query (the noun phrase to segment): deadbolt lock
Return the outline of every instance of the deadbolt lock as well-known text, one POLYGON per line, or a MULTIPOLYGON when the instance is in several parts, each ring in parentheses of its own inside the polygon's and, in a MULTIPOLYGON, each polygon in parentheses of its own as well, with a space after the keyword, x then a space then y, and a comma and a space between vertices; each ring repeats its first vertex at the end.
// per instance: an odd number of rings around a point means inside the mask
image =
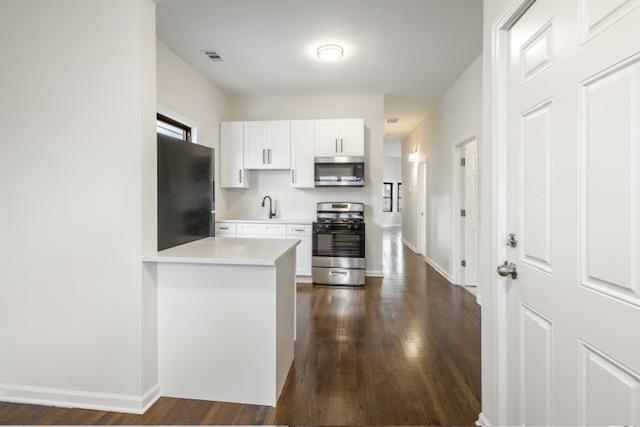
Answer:
POLYGON ((518 243, 516 236, 514 233, 510 233, 507 237, 506 245, 513 248, 517 247, 518 243))

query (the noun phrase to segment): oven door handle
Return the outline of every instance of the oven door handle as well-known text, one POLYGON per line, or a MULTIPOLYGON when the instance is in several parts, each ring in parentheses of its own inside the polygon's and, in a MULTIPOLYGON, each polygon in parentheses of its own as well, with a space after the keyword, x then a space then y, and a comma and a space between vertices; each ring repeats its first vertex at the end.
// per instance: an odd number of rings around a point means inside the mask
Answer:
POLYGON ((322 230, 324 231, 314 231, 313 234, 322 235, 362 235, 366 234, 362 231, 326 231, 322 230))
POLYGON ((331 270, 329 273, 329 274, 334 275, 348 275, 348 273, 344 271, 339 271, 331 270))

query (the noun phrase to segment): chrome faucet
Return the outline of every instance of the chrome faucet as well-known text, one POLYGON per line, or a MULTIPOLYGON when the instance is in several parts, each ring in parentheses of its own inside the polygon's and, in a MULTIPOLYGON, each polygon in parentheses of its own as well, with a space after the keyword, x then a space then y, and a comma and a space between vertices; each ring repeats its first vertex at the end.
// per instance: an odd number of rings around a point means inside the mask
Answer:
POLYGON ((269 219, 275 218, 276 214, 275 210, 272 209, 272 198, 268 195, 264 197, 261 204, 261 207, 265 207, 265 202, 268 198, 269 202, 269 219))

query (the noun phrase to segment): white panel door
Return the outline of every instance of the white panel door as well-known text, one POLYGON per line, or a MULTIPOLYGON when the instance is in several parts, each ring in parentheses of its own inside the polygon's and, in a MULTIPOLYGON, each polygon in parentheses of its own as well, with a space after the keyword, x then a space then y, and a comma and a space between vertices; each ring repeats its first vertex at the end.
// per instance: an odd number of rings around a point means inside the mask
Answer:
POLYGON ((301 188, 314 188, 314 164, 315 142, 315 121, 311 120, 299 120, 291 122, 291 172, 290 181, 292 187, 301 188))
POLYGON ((244 166, 248 169, 264 169, 268 168, 268 150, 270 147, 270 123, 266 121, 254 121, 250 122, 244 122, 244 166))
POLYGON ((291 165, 290 155, 291 155, 291 121, 269 121, 269 144, 267 148, 267 168, 272 169, 290 169, 291 165))
POLYGON ((477 147, 477 142, 473 141, 465 145, 462 155, 465 160, 465 165, 463 168, 464 190, 463 194, 464 202, 465 215, 463 219, 464 227, 463 235, 464 237, 464 252, 463 256, 466 263, 464 270, 464 284, 468 286, 478 286, 478 256, 477 252, 478 242, 478 203, 477 196, 478 192, 477 147))
POLYGON ((339 156, 365 156, 364 137, 364 119, 344 119, 339 121, 341 126, 340 140, 338 146, 339 156))
POLYGON ((506 280, 508 308, 508 368, 509 424, 640 424, 640 14, 640 0, 537 0, 511 29, 509 97, 507 220, 508 231, 517 234, 517 246, 508 248, 508 261, 517 265, 518 277, 506 280))
POLYGON ((426 221, 427 219, 426 215, 427 203, 427 178, 426 161, 419 162, 418 171, 417 192, 416 215, 416 245, 417 253, 427 256, 426 245, 426 233, 427 225, 426 221))
POLYGON ((220 129, 220 158, 219 162, 220 168, 220 184, 221 188, 249 188, 249 173, 244 168, 244 131, 243 122, 221 122, 220 129))
POLYGON ((316 120, 315 156, 322 157, 333 157, 339 155, 339 140, 341 136, 341 125, 340 120, 316 120))

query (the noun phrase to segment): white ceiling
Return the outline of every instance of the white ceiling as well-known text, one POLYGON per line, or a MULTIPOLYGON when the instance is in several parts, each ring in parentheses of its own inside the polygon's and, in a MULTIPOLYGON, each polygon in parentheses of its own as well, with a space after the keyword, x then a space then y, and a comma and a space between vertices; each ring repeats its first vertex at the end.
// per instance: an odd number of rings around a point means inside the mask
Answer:
MULTIPOLYGON (((426 106, 442 95, 482 50, 482 0, 157 0, 157 34, 167 45, 229 95, 265 93, 308 94, 355 93, 383 93, 391 96, 394 113, 407 115, 407 122, 424 113, 426 106), (345 59, 335 63, 320 63, 315 59, 314 48, 323 43, 338 43, 345 47, 345 59), (202 53, 206 50, 216 50, 223 56, 224 62, 213 62, 202 53)), ((389 129, 396 138, 407 132, 389 129)))
POLYGON ((402 140, 414 130, 417 124, 423 120, 429 111, 430 103, 423 100, 410 97, 404 97, 393 95, 385 95, 385 125, 384 129, 385 135, 385 141, 391 141, 402 140), (399 118, 400 120, 396 123, 388 123, 386 120, 390 118, 399 118))

